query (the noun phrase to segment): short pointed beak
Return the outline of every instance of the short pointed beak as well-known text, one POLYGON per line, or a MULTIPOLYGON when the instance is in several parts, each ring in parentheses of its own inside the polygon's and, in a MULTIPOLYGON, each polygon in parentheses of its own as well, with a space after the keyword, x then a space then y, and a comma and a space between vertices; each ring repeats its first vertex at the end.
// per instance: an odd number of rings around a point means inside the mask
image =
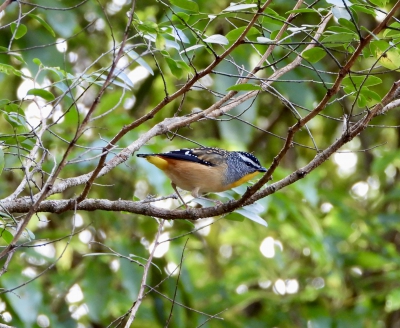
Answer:
POLYGON ((260 172, 267 172, 267 169, 263 167, 257 170, 260 172))

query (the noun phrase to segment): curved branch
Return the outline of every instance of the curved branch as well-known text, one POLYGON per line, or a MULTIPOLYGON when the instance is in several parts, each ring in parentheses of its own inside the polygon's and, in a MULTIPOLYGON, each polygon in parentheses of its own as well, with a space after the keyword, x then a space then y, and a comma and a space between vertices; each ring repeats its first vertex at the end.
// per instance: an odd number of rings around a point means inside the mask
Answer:
MULTIPOLYGON (((111 201, 106 199, 87 199, 78 204, 76 210, 93 211, 99 210, 108 211, 122 211, 170 220, 181 219, 189 219, 193 220, 220 215, 227 214, 244 205, 249 205, 260 199, 270 195, 283 188, 303 178, 323 163, 342 146, 350 141, 354 138, 367 127, 369 122, 375 117, 393 108, 392 100, 396 97, 396 93, 400 88, 400 80, 393 84, 392 88, 379 104, 363 118, 351 127, 350 131, 346 131, 329 147, 320 153, 311 161, 305 166, 299 169, 282 179, 257 192, 243 202, 243 198, 214 207, 202 208, 189 208, 185 210, 170 210, 152 206, 151 203, 142 201, 137 202, 122 200, 111 201)), ((42 201, 37 210, 39 212, 61 213, 67 211, 75 209, 76 203, 74 199, 70 200, 52 200, 42 201)), ((0 207, 12 213, 27 213, 33 204, 28 196, 14 201, 0 201, 0 207)), ((399 105, 397 101, 393 100, 395 104, 399 105)))

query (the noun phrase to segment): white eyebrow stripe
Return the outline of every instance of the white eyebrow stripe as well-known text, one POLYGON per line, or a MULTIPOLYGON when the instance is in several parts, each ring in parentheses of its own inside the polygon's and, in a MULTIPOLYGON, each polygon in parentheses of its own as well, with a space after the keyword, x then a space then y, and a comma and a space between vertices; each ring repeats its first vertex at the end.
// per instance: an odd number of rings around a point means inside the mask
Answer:
POLYGON ((250 163, 254 166, 256 167, 260 167, 260 165, 259 165, 255 162, 250 159, 250 158, 239 153, 238 154, 241 158, 244 161, 250 163))

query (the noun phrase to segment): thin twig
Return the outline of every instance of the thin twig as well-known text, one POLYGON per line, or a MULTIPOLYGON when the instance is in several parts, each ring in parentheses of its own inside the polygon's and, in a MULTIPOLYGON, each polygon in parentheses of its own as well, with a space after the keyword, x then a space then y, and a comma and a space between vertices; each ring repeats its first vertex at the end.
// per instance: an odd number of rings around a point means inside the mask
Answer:
POLYGON ((185 243, 183 248, 179 265, 176 267, 179 267, 180 268, 175 286, 173 300, 172 298, 172 303, 170 311, 169 316, 165 325, 165 328, 167 328, 172 318, 173 311, 176 300, 177 292, 178 287, 181 273, 185 249, 188 242, 189 238, 188 238, 185 243))
POLYGON ((154 255, 155 251, 159 244, 159 240, 163 227, 165 221, 161 221, 159 224, 158 230, 155 238, 154 245, 154 246, 144 267, 144 270, 141 283, 140 288, 137 299, 130 311, 130 314, 127 322, 125 326, 125 328, 129 328, 134 320, 137 312, 143 300, 147 277, 154 255))

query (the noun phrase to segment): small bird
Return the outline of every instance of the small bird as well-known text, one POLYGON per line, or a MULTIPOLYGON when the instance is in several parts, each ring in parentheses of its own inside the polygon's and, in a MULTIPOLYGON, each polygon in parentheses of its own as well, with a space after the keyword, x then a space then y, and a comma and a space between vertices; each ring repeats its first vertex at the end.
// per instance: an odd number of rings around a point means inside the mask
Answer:
POLYGON ((171 180, 171 185, 185 206, 187 206, 176 188, 177 187, 191 192, 192 196, 196 198, 204 193, 211 192, 218 192, 230 189, 238 186, 255 177, 258 173, 267 171, 266 168, 262 167, 258 159, 250 153, 241 151, 229 151, 217 148, 203 147, 190 149, 186 148, 172 151, 166 153, 148 154, 137 154, 138 157, 142 157, 163 171, 171 180))

